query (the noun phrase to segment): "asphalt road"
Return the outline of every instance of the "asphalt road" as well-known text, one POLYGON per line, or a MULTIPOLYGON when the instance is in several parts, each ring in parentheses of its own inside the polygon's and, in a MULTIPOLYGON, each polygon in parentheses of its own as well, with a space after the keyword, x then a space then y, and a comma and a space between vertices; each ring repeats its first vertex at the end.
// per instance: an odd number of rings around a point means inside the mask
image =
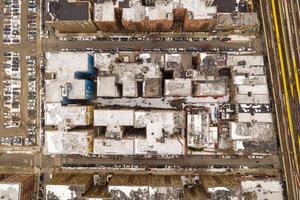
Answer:
POLYGON ((137 165, 143 167, 173 166, 175 165, 185 167, 205 168, 209 166, 214 166, 225 167, 230 166, 234 167, 247 166, 251 168, 279 168, 279 161, 278 156, 274 155, 266 157, 262 159, 249 159, 245 157, 241 156, 233 158, 227 159, 221 157, 209 156, 204 156, 196 155, 198 156, 193 156, 174 158, 146 158, 128 157, 106 158, 94 158, 82 156, 58 156, 60 155, 52 156, 42 156, 40 152, 36 154, 0 154, 0 165, 13 166, 34 166, 40 168, 57 168, 61 167, 65 165, 72 165, 76 166, 83 165, 99 165, 97 166, 106 165, 137 165))
POLYGON ((23 167, 30 166, 34 166, 36 164, 35 161, 35 156, 32 154, 1 154, 0 157, 0 165, 3 166, 25 166, 23 167))
POLYGON ((294 14, 289 13, 294 5, 292 5, 292 1, 288 1, 261 0, 261 10, 264 27, 266 46, 269 63, 269 72, 271 77, 273 97, 275 104, 277 122, 283 159, 286 184, 289 197, 289 199, 299 199, 299 190, 300 186, 299 181, 299 139, 299 132, 300 120, 299 115, 300 111, 299 104, 300 99, 299 84, 299 72, 297 68, 297 63, 299 63, 299 50, 297 50, 297 41, 299 39, 294 31, 298 29, 292 19, 294 14))
POLYGON ((58 51, 62 49, 80 49, 89 48, 100 49, 123 48, 133 48, 137 49, 150 48, 185 48, 190 47, 211 48, 215 48, 226 47, 230 48, 239 47, 245 47, 254 46, 254 42, 251 43, 247 42, 224 42, 219 40, 203 41, 75 41, 68 41, 60 40, 55 36, 53 31, 50 30, 50 38, 43 38, 42 43, 42 51, 58 51))
POLYGON ((176 165, 185 168, 189 167, 200 168, 206 168, 210 166, 223 167, 229 167, 229 166, 234 168, 239 167, 244 167, 246 166, 252 168, 260 168, 258 167, 267 168, 274 168, 278 167, 278 156, 268 156, 263 159, 250 159, 242 157, 238 157, 229 159, 221 158, 217 158, 213 156, 202 156, 199 155, 195 156, 189 156, 185 157, 168 159, 154 158, 142 158, 126 157, 122 157, 117 159, 101 158, 88 158, 84 157, 68 158, 62 160, 62 166, 72 165, 76 166, 93 165, 99 166, 120 165, 134 165, 146 167, 172 166, 176 165))

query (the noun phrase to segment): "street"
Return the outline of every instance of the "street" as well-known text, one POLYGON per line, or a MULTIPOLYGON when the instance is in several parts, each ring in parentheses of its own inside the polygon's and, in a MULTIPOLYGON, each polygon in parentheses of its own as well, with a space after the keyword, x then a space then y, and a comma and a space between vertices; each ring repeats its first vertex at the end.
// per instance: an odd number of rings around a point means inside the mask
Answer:
POLYGON ((216 168, 230 168, 228 167, 237 168, 260 168, 279 169, 279 158, 275 155, 267 156, 262 159, 250 159, 244 156, 236 156, 233 158, 222 158, 222 156, 208 155, 201 155, 173 158, 163 158, 131 157, 126 157, 104 158, 99 157, 97 158, 81 156, 59 156, 61 155, 46 156, 38 153, 36 154, 4 154, 0 155, 1 165, 10 166, 28 166, 40 168, 46 171, 50 171, 54 168, 67 167, 69 166, 89 168, 94 167, 109 167, 113 165, 123 166, 125 165, 129 166, 134 165, 139 168, 145 168, 149 167, 158 168, 163 168, 166 166, 178 166, 184 168, 205 168, 214 166, 216 168))
POLYGON ((297 66, 299 66, 299 30, 299 19, 295 15, 299 10, 295 12, 296 3, 292 1, 286 2, 288 1, 261 0, 261 10, 263 21, 265 36, 265 40, 269 63, 269 70, 272 86, 273 97, 275 104, 277 122, 278 126, 278 130, 280 138, 281 150, 283 154, 283 161, 287 188, 290 199, 297 199, 300 197, 299 190, 300 186, 299 179, 299 149, 300 143, 299 139, 300 123, 299 119, 300 107, 299 72, 297 66))

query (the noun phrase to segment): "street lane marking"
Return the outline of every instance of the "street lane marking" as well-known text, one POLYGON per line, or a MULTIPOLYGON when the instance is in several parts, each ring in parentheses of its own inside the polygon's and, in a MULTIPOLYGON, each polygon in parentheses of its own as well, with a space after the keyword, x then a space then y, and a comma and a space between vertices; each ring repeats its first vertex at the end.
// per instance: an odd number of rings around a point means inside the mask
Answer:
POLYGON ((298 103, 300 103, 300 92, 299 79, 297 67, 296 60, 294 53, 293 54, 293 63, 294 71, 296 82, 296 86, 298 97, 298 103))
POLYGON ((294 84, 290 83, 290 88, 292 96, 293 100, 294 98, 294 96, 293 85, 294 84))
MULTIPOLYGON (((282 10, 285 12, 284 7, 282 7, 282 1, 280 1, 279 3, 278 1, 279 10, 279 14, 281 25, 282 34, 283 38, 284 47, 283 47, 285 55, 285 56, 287 63, 287 67, 286 65, 288 72, 288 78, 289 80, 293 80, 292 77, 291 67, 291 63, 289 54, 289 50, 287 46, 287 40, 286 38, 288 37, 285 31, 285 26, 284 21, 287 18, 283 15, 282 10), (284 19, 283 18, 284 16, 284 19)), ((290 82, 290 89, 292 96, 293 100, 294 98, 294 89, 292 81, 288 81, 290 82)))
POLYGON ((298 135, 298 146, 300 152, 300 135, 298 135))
POLYGON ((297 173, 299 171, 298 168, 298 159, 296 153, 295 155, 296 146, 295 148, 295 143, 293 125, 291 117, 291 113, 290 106, 289 97, 288 93, 286 76, 284 67, 285 68, 283 60, 283 56, 282 49, 280 41, 280 36, 279 32, 277 14, 276 15, 275 1, 273 0, 271 0, 271 2, 273 17, 275 28, 277 46, 278 46, 279 59, 281 68, 281 73, 283 81, 284 91, 285 100, 287 112, 288 123, 291 135, 293 148, 294 152, 294 158, 296 162, 297 173))

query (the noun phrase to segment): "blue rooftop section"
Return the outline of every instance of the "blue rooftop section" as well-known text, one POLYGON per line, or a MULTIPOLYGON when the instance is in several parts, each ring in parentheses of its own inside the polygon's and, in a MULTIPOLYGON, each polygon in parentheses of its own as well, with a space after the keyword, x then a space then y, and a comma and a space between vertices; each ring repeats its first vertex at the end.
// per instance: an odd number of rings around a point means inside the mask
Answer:
MULTIPOLYGON (((85 99, 83 100, 93 100, 91 99, 95 98, 96 88, 96 82, 94 81, 97 77, 97 70, 94 66, 94 57, 92 54, 88 54, 88 62, 87 71, 76 71, 74 74, 74 78, 78 80, 83 80, 84 82, 84 91, 85 99)), ((63 97, 63 99, 62 103, 65 105, 72 103, 75 103, 79 100, 70 99, 67 97, 63 97)), ((72 89, 76 89, 76 85, 75 84, 75 88, 72 89)))
POLYGON ((75 80, 76 79, 80 79, 93 80, 97 78, 97 71, 95 67, 94 66, 94 56, 90 54, 88 56, 88 70, 86 71, 76 71, 74 75, 75 80))
POLYGON ((94 81, 90 80, 85 80, 85 98, 89 100, 93 99, 95 96, 96 87, 96 83, 94 81))

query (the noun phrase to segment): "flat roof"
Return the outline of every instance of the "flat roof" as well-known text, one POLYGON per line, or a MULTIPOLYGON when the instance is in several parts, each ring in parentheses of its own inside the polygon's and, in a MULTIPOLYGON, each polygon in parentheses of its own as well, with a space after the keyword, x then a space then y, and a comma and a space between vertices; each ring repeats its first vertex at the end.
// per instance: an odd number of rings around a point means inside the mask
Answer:
POLYGON ((257 75, 253 76, 253 75, 248 76, 242 75, 233 75, 233 84, 238 85, 267 85, 267 83, 266 76, 264 75, 257 75))
POLYGON ((100 72, 109 72, 110 69, 109 68, 111 64, 118 56, 118 54, 104 53, 94 53, 94 66, 99 69, 100 72))
POLYGON ((20 195, 21 187, 20 183, 8 182, 0 182, 0 195, 1 199, 6 200, 22 200, 20 199, 21 193, 20 195))
POLYGON ((225 96, 227 93, 226 85, 225 82, 215 81, 217 82, 211 82, 201 83, 195 84, 194 89, 194 95, 197 96, 225 96))
POLYGON ((229 27, 236 26, 254 27, 259 25, 259 23, 258 16, 256 12, 249 12, 245 13, 239 12, 236 17, 232 17, 232 13, 218 13, 217 16, 217 22, 219 26, 229 27))
POLYGON ((208 146, 216 143, 217 142, 217 138, 218 130, 214 127, 210 127, 210 121, 209 112, 205 111, 201 111, 203 112, 193 113, 188 113, 187 116, 187 145, 190 147, 195 148, 199 148, 208 147, 208 146))
POLYGON ((230 122, 231 139, 233 140, 250 141, 269 141, 273 139, 274 139, 274 127, 272 123, 258 123, 260 122, 254 123, 246 123, 234 122, 230 122))
POLYGON ((67 132, 55 131, 45 131, 45 142, 44 153, 47 154, 76 154, 85 155, 89 153, 89 143, 88 138, 89 132, 86 130, 82 131, 71 131, 67 132))
POLYGON ((69 126, 82 126, 89 125, 88 120, 88 107, 86 106, 62 106, 61 103, 45 103, 45 109, 44 107, 45 115, 45 125, 58 125, 62 123, 68 121, 69 126))
POLYGON ((192 79, 176 78, 174 79, 165 79, 165 95, 168 96, 191 96, 192 94, 192 79))
POLYGON ((150 6, 148 7, 144 7, 145 16, 150 20, 173 20, 173 12, 172 14, 173 9, 173 5, 172 1, 166 2, 168 1, 161 2, 163 1, 156 1, 154 7, 150 6))
POLYGON ((104 110, 94 110, 94 126, 133 126, 134 124, 134 110, 108 110, 102 109, 104 110))
POLYGON ((270 99, 269 94, 254 95, 248 96, 248 94, 241 94, 243 95, 237 94, 239 95, 235 95, 235 99, 237 103, 252 104, 268 104, 270 103, 270 99))
POLYGON ((114 21, 114 8, 118 7, 122 9, 123 14, 122 18, 126 21, 140 22, 146 19, 149 20, 173 20, 173 9, 178 8, 186 8, 189 14, 193 16, 192 19, 212 19, 217 12, 217 7, 208 4, 203 0, 195 0, 167 1, 159 0, 155 1, 155 6, 143 6, 140 0, 128 0, 124 1, 118 0, 115 5, 110 1, 105 1, 99 4, 95 4, 95 21, 114 21))
POLYGON ((246 67, 253 66, 263 66, 264 64, 263 55, 227 55, 227 66, 242 66, 246 67))
POLYGON ((267 95, 269 94, 268 85, 266 84, 264 85, 237 85, 237 93, 240 94, 248 95, 249 91, 252 95, 265 95, 263 94, 267 95))
POLYGON ((114 155, 133 155, 134 153, 134 140, 130 139, 125 139, 119 140, 104 138, 95 138, 94 141, 94 148, 93 153, 95 154, 114 155))
POLYGON ((204 0, 180 0, 180 7, 186 8, 189 13, 192 13, 193 17, 193 19, 197 20, 198 19, 212 19, 213 17, 217 12, 217 7, 212 5, 210 5, 204 0))
POLYGON ((100 76, 102 77, 98 77, 97 82, 97 96, 100 97, 120 97, 121 95, 117 85, 117 80, 116 76, 100 76))
POLYGON ((46 186, 46 200, 52 200, 52 197, 49 198, 47 197, 52 195, 47 195, 48 194, 53 194, 59 199, 72 199, 77 197, 81 197, 81 193, 83 193, 83 191, 82 186, 78 185, 71 187, 69 186, 71 185, 55 185, 47 184, 46 186), (76 187, 76 192, 74 192, 74 190, 76 187))
POLYGON ((106 22, 113 22, 115 19, 114 6, 112 1, 105 1, 102 3, 94 3, 94 20, 97 22, 105 21, 106 22))
POLYGON ((175 138, 173 139, 168 138, 163 141, 165 142, 158 142, 153 140, 145 139, 135 139, 135 154, 145 154, 152 153, 160 155, 179 155, 184 154, 184 150, 183 146, 184 144, 184 140, 182 139, 177 139, 175 138))
POLYGON ((119 140, 104 138, 95 138, 94 143, 94 154, 145 154, 149 153, 168 154, 183 154, 183 141, 181 138, 173 137, 175 128, 184 128, 184 122, 183 113, 175 111, 158 111, 154 110, 148 111, 120 110, 95 110, 96 116, 94 118, 94 125, 102 126, 106 126, 108 132, 111 127, 115 130, 121 131, 120 127, 125 126, 132 126, 135 128, 146 128, 146 138, 141 139, 137 137, 129 139, 123 137, 122 133, 119 140), (121 146, 123 148, 117 148, 121 146))
POLYGON ((258 75, 265 75, 264 68, 264 66, 233 66, 231 72, 234 74, 241 74, 258 75))
MULTIPOLYGON (((150 58, 150 54, 139 54, 140 58, 142 58, 142 62, 135 62, 136 55, 132 53, 125 54, 127 53, 113 55, 108 53, 95 53, 95 65, 99 70, 98 87, 97 92, 99 97, 119 97, 120 95, 117 89, 117 83, 122 89, 122 97, 138 97, 138 81, 144 81, 152 79, 160 79, 162 75, 161 74, 160 67, 157 63, 151 62, 147 62, 146 58, 150 58), (130 57, 129 62, 116 62, 116 57, 121 59, 125 57, 130 57), (134 61, 130 61, 133 59, 134 61), (110 88, 110 90, 107 89, 110 88)), ((156 93, 159 94, 159 91, 156 93)), ((149 93, 149 89, 147 92, 149 93)), ((145 91, 142 92, 145 93, 145 91)))
POLYGON ((176 68, 175 69, 181 66, 182 64, 182 54, 174 53, 170 53, 172 54, 167 53, 166 55, 165 53, 165 65, 166 69, 172 69, 176 68))
POLYGON ((254 114, 250 113, 238 113, 238 120, 236 121, 241 122, 261 122, 272 123, 273 119, 272 117, 272 113, 252 113, 254 114))
POLYGON ((132 193, 138 194, 140 198, 145 199, 156 199, 161 195, 169 197, 169 199, 178 199, 179 196, 183 189, 183 185, 180 176, 173 176, 151 175, 113 175, 111 180, 108 186, 109 191, 117 191, 121 193, 123 198, 125 199, 132 197, 132 193))
POLYGON ((154 140, 142 139, 123 139, 119 140, 104 138, 94 138, 94 149, 93 154, 116 155, 136 155, 134 154, 141 155, 147 154, 172 155, 180 155, 184 153, 184 147, 183 149, 184 140, 175 138, 174 139, 166 138, 164 142, 159 142, 154 140))
POLYGON ((133 3, 133 6, 128 8, 123 8, 123 17, 122 15, 123 20, 128 21, 133 21, 133 22, 137 21, 141 21, 145 19, 145 8, 141 4, 137 3, 138 1, 135 1, 136 3, 133 3))
POLYGON ((58 2, 54 1, 52 1, 48 2, 48 12, 52 14, 55 18, 55 20, 64 21, 68 21, 85 20, 89 20, 89 3, 88 1, 84 2, 76 2, 70 3, 66 0, 59 0, 58 2))
POLYGON ((85 80, 75 79, 74 74, 78 71, 88 71, 88 53, 78 52, 57 52, 53 53, 46 53, 47 63, 45 71, 47 73, 55 74, 55 79, 46 80, 46 87, 45 96, 46 102, 62 102, 62 87, 66 87, 67 84, 71 86, 68 92, 68 99, 85 99, 85 80))
POLYGON ((283 187, 280 181, 276 180, 269 179, 265 179, 263 180, 242 180, 241 183, 242 189, 242 193, 254 193, 257 199, 271 199, 282 200, 284 199, 283 194, 283 187))
POLYGON ((160 78, 147 78, 143 83, 143 96, 146 97, 161 97, 162 95, 162 79, 160 78))

